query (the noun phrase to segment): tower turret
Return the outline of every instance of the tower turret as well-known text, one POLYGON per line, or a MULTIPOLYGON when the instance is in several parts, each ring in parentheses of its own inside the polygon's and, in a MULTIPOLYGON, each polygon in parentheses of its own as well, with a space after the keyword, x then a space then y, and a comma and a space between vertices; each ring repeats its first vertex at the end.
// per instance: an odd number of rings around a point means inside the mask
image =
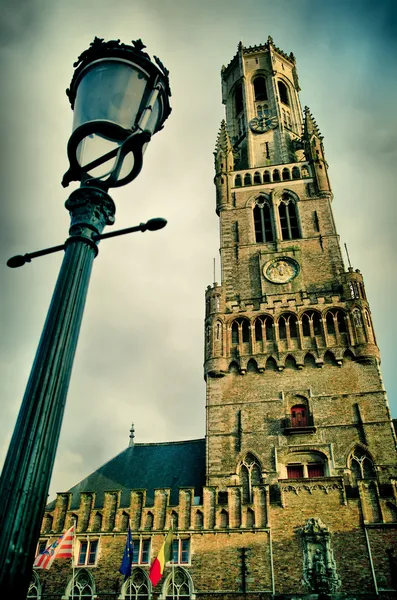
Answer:
POLYGON ((303 144, 304 145, 306 160, 308 160, 314 172, 316 181, 317 191, 321 193, 326 192, 331 192, 331 188, 328 176, 328 165, 325 159, 323 139, 317 124, 309 108, 306 106, 304 110, 303 144))

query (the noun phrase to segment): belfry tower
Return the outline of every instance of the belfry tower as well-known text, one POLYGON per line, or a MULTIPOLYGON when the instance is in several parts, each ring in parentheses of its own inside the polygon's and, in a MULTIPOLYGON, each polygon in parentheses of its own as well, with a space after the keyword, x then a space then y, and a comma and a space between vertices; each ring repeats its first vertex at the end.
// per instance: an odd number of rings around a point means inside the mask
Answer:
MULTIPOLYGON (((374 571, 368 569, 365 582, 359 563, 353 561, 360 546, 366 561, 374 561, 370 545, 384 546, 382 560, 387 563, 386 549, 392 547, 387 524, 397 523, 397 501, 395 479, 397 475, 396 439, 380 372, 380 358, 363 278, 359 270, 345 269, 331 206, 333 199, 321 133, 308 107, 301 108, 298 94, 300 90, 294 55, 281 52, 270 37, 264 45, 246 48, 241 44, 229 65, 222 68, 222 98, 226 108, 226 121, 222 121, 215 150, 216 211, 220 221, 221 286, 215 283, 206 293, 205 348, 205 375, 207 386, 206 483, 220 494, 228 492, 230 511, 241 511, 241 527, 247 526, 262 507, 273 536, 273 558, 279 592, 292 593, 298 591, 299 572, 308 593, 346 591, 358 588, 345 575, 348 560, 351 578, 361 581, 361 590, 380 588, 374 571)), ((383 576, 382 585, 391 587, 390 574, 383 576)))

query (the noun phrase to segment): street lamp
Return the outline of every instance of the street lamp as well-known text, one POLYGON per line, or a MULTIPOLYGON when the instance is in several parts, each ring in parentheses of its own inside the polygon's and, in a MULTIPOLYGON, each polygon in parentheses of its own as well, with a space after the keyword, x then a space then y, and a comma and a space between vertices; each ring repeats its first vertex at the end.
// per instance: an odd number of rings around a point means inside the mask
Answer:
POLYGON ((0 480, 0 597, 24 600, 27 593, 61 427, 67 392, 82 318, 93 261, 98 252, 97 242, 103 239, 137 231, 154 231, 167 225, 165 219, 151 219, 147 223, 103 235, 104 226, 114 224, 115 204, 108 194, 109 188, 121 186, 133 180, 141 171, 144 151, 153 134, 160 130, 170 113, 168 72, 159 59, 151 60, 140 40, 132 42, 132 46, 96 38, 79 57, 70 87, 67 91, 74 113, 73 131, 68 144, 69 168, 61 182, 65 187, 72 181, 80 181, 82 186, 72 192, 65 204, 70 213, 71 224, 66 244, 11 258, 7 264, 13 268, 21 266, 33 258, 64 249, 65 254, 0 480))

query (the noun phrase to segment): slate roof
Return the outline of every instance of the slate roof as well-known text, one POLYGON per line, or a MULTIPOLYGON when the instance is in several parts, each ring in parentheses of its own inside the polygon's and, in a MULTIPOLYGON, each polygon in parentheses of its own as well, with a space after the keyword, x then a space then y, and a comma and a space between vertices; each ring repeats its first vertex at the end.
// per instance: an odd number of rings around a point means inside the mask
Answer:
MULTIPOLYGON (((96 492, 95 508, 103 507, 105 491, 121 490, 121 501, 120 506, 127 507, 130 503, 130 493, 132 489, 147 489, 146 506, 153 505, 155 488, 171 488, 170 504, 175 505, 179 503, 179 488, 184 487, 195 488, 195 495, 202 496, 202 488, 205 484, 205 439, 199 439, 176 442, 154 443, 145 444, 138 443, 126 449, 83 480, 68 490, 72 495, 71 510, 79 509, 81 492, 96 492)), ((55 506, 55 499, 45 508, 52 511, 55 506)))

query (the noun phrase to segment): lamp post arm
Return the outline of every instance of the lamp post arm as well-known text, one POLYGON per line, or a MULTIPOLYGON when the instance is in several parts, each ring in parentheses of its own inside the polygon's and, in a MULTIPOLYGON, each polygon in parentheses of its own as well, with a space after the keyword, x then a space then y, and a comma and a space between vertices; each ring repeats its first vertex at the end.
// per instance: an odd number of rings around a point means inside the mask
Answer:
MULTIPOLYGON (((130 227, 105 234, 92 235, 92 240, 96 242, 101 240, 119 236, 139 231, 144 232, 148 230, 151 231, 162 229, 167 223, 166 219, 160 218, 153 218, 145 223, 141 223, 137 226, 130 227)), ((65 249, 65 244, 60 245, 22 255, 16 255, 12 257, 7 261, 7 265, 11 268, 17 268, 32 260, 34 258, 57 252, 65 249)))

